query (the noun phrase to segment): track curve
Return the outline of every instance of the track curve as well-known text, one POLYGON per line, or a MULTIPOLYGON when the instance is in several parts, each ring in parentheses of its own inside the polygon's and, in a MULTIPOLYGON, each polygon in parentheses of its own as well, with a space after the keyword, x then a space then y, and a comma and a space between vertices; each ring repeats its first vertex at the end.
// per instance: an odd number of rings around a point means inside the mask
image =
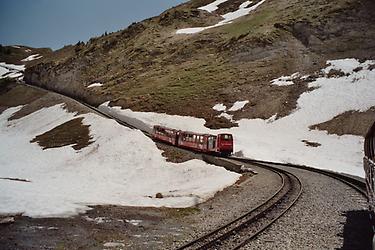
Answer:
POLYGON ((292 207, 301 195, 303 188, 302 183, 297 176, 287 171, 271 167, 264 167, 279 175, 281 179, 281 185, 277 191, 265 201, 245 214, 221 227, 190 242, 177 249, 238 249, 243 246, 271 225, 292 207))

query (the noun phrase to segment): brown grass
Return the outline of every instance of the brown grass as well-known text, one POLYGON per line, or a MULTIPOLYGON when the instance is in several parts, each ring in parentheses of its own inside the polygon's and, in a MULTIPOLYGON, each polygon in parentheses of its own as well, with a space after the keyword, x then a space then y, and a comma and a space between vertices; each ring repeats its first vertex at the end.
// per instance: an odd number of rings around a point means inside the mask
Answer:
POLYGON ((89 134, 89 125, 83 125, 82 122, 83 118, 75 118, 54 128, 51 130, 35 137, 34 139, 29 142, 34 143, 38 143, 45 151, 45 149, 62 147, 72 145, 72 149, 79 150, 93 143, 92 138, 89 134))

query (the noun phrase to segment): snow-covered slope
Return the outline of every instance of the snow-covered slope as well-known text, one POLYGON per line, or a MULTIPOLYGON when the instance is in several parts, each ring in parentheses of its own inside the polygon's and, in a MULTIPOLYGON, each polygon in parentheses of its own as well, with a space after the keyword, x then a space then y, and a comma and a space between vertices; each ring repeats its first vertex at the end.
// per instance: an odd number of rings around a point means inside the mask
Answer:
MULTIPOLYGON (((105 103, 100 108, 106 111, 110 110, 121 115, 138 119, 150 125, 158 124, 183 130, 188 130, 205 133, 211 133, 228 132, 233 133, 235 141, 235 151, 241 151, 247 157, 264 160, 307 165, 319 168, 332 170, 360 176, 365 175, 362 168, 363 144, 363 138, 357 136, 347 135, 342 136, 330 135, 325 131, 310 130, 309 126, 327 121, 340 114, 350 110, 365 111, 375 105, 375 70, 368 67, 375 64, 375 61, 368 61, 361 63, 355 59, 330 60, 327 67, 321 71, 320 77, 309 83, 309 87, 314 89, 301 95, 298 101, 298 107, 293 113, 280 119, 271 118, 267 120, 257 119, 243 119, 238 121, 239 127, 212 131, 204 126, 205 120, 192 117, 171 116, 164 114, 137 112, 129 110, 122 110, 118 107, 109 108, 105 103), (342 71, 344 76, 329 77, 328 74, 331 69, 342 71), (314 148, 306 142, 317 145, 314 148)), ((292 80, 299 75, 296 73, 271 83, 288 80, 288 84, 277 84, 282 85, 293 84, 292 80)), ((219 104, 214 106, 215 110, 226 110, 225 106, 219 104)))
POLYGON ((23 72, 25 69, 25 65, 19 65, 9 64, 2 62, 0 62, 0 79, 5 78, 15 78, 19 79, 23 78, 23 72))
MULTIPOLYGON (((229 12, 223 15, 222 16, 223 20, 222 20, 216 24, 211 26, 201 27, 188 28, 180 29, 175 32, 178 34, 191 34, 200 32, 204 30, 228 24, 241 17, 247 15, 252 11, 253 11, 266 1, 262 0, 254 4, 252 1, 246 1, 239 6, 238 10, 237 10, 233 12, 229 12)), ((205 6, 200 7, 197 9, 206 10, 204 11, 212 12, 218 9, 218 6, 222 3, 226 2, 228 0, 217 0, 205 6)))
POLYGON ((60 104, 48 108, 44 108, 20 119, 8 121, 8 117, 23 107, 16 107, 5 110, 0 116, 0 213, 11 213, 20 212, 27 216, 38 217, 70 216, 89 209, 88 205, 111 204, 130 206, 150 206, 187 207, 203 201, 211 197, 218 191, 236 182, 240 175, 227 171, 222 168, 210 165, 198 160, 191 160, 182 164, 169 163, 161 155, 154 142, 139 131, 126 128, 113 121, 94 114, 86 114, 77 116, 64 110, 60 104), (90 134, 95 142, 77 152, 69 146, 44 150, 36 143, 29 143, 36 136, 42 134, 63 123, 78 117, 83 117, 83 123, 90 126, 90 134), (159 200, 154 196, 160 192, 165 197, 159 200))

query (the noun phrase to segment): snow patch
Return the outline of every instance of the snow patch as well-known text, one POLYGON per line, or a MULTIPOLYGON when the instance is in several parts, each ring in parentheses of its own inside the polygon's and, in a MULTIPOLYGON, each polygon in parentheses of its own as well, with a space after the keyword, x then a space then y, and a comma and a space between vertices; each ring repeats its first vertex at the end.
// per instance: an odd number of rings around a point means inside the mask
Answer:
POLYGON ((242 109, 243 109, 246 104, 249 103, 249 100, 244 100, 246 101, 236 101, 233 105, 228 111, 232 111, 232 112, 241 110, 242 109))
POLYGON ((357 59, 351 58, 346 58, 348 59, 332 60, 328 60, 326 63, 330 65, 321 71, 327 74, 332 70, 337 70, 341 71, 346 74, 351 74, 355 71, 353 70, 361 67, 367 70, 369 65, 373 64, 374 61, 369 60, 362 63, 360 63, 357 59))
POLYGON ((41 58, 44 57, 38 54, 33 54, 35 55, 31 55, 26 58, 21 60, 21 61, 26 62, 36 60, 41 58))
POLYGON ((125 220, 126 222, 135 226, 137 226, 143 221, 141 220, 125 220))
POLYGON ((88 88, 99 87, 103 86, 103 84, 98 82, 97 83, 93 83, 86 87, 88 88))
POLYGON ((105 247, 114 248, 125 247, 125 244, 120 242, 107 242, 102 245, 105 247))
POLYGON ((217 111, 225 111, 226 110, 226 106, 224 104, 220 103, 221 104, 217 104, 211 108, 217 111))
MULTIPOLYGON (((252 6, 251 7, 252 1, 247 1, 240 5, 238 10, 231 12, 222 15, 223 20, 214 25, 203 27, 186 28, 177 30, 175 34, 191 34, 198 33, 204 30, 212 28, 217 27, 231 23, 236 19, 249 14, 252 10, 253 11, 266 1, 264 0, 263 0, 252 6)), ((219 4, 226 1, 216 1, 211 4, 199 8, 197 9, 202 9, 202 8, 210 12, 211 12, 217 9, 219 4)))
POLYGON ((0 62, 0 79, 7 78, 11 78, 22 79, 23 77, 23 72, 25 69, 25 65, 20 65, 8 64, 4 62, 0 62))
POLYGON ((233 115, 230 115, 225 112, 222 113, 218 115, 218 117, 222 117, 227 119, 228 120, 233 122, 233 115))
MULTIPOLYGON (((271 83, 272 85, 283 86, 293 85, 294 84, 293 80, 298 78, 300 75, 298 71, 290 76, 282 76, 278 78, 271 80, 271 83)), ((307 78, 307 76, 302 76, 305 78, 307 78)))
POLYGON ((105 217, 100 217, 92 218, 88 216, 83 216, 83 218, 87 221, 92 222, 96 222, 94 223, 99 224, 111 222, 111 220, 105 217))
POLYGON ((209 4, 198 8, 198 9, 207 11, 209 12, 213 12, 218 9, 218 6, 223 3, 229 1, 227 0, 217 0, 209 4))
POLYGON ((80 115, 66 112, 61 104, 47 108, 43 108, 31 114, 19 119, 8 121, 12 114, 20 110, 22 106, 9 108, 0 115, 0 177, 11 177, 30 180, 32 182, 24 182, 0 180, 0 213, 22 213, 26 216, 35 217, 70 217, 89 210, 91 205, 104 205, 108 204, 125 206, 170 207, 188 207, 204 201, 210 198, 217 192, 235 183, 240 175, 195 159, 179 164, 167 162, 153 141, 138 130, 132 130, 122 126, 113 120, 107 119, 92 113, 80 115), (83 117, 83 125, 90 125, 90 134, 95 142, 78 151, 69 146, 44 150, 36 143, 29 143, 35 136, 42 134, 65 122, 78 117, 83 117), (154 194, 159 192, 167 195, 162 199, 153 198, 154 194))

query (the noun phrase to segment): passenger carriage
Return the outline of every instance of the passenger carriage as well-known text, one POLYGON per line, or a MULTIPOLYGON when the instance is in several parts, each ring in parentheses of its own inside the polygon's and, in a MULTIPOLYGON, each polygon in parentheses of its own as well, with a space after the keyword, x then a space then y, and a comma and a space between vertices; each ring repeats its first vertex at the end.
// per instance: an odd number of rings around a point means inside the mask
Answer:
POLYGON ((161 126, 154 126, 152 135, 153 139, 161 141, 180 147, 186 148, 197 151, 207 153, 215 153, 223 155, 230 155, 233 151, 233 138, 231 134, 220 134, 216 135, 206 134, 202 134, 186 131, 176 130, 161 126))
POLYGON ((178 142, 177 142, 179 131, 177 130, 164 127, 160 126, 154 126, 153 129, 152 138, 155 140, 159 140, 173 145, 177 145, 178 142))

